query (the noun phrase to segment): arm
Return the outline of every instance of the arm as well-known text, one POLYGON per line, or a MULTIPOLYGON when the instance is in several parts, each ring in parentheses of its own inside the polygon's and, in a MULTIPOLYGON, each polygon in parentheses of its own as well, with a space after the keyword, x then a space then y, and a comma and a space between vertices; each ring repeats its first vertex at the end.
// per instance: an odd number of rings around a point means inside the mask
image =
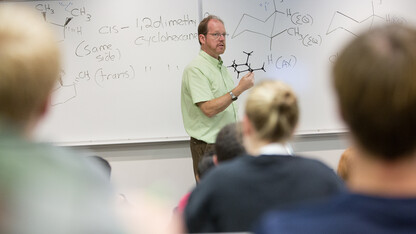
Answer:
MULTIPOLYGON (((205 102, 201 102, 197 103, 198 106, 205 115, 209 117, 212 117, 219 113, 223 111, 233 102, 229 93, 227 93, 222 96, 205 102)), ((242 77, 239 83, 235 88, 231 90, 236 97, 237 95, 237 97, 250 88, 254 85, 254 74, 251 72, 242 77)))

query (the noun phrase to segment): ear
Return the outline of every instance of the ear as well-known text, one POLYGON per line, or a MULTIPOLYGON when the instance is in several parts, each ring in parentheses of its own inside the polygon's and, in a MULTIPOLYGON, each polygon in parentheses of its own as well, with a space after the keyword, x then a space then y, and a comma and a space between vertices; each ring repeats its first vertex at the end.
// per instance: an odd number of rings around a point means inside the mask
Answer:
POLYGON ((202 46, 203 44, 204 46, 206 38, 205 35, 201 34, 199 34, 198 38, 199 36, 199 40, 202 46))
POLYGON ((251 135, 253 131, 253 127, 250 121, 247 116, 248 115, 244 115, 243 119, 242 120, 242 130, 243 136, 247 136, 251 135))
POLYGON ((45 100, 40 107, 39 112, 39 118, 42 118, 47 115, 48 112, 49 114, 49 109, 50 111, 52 100, 51 102, 52 96, 52 94, 49 94, 47 98, 45 100))
POLYGON ((33 132, 33 131, 38 124, 46 115, 49 111, 51 103, 51 94, 49 94, 47 98, 43 101, 37 110, 34 110, 30 119, 26 124, 25 129, 25 134, 30 138, 33 132))
POLYGON ((218 165, 218 159, 217 154, 214 154, 212 159, 214 164, 214 165, 218 165))

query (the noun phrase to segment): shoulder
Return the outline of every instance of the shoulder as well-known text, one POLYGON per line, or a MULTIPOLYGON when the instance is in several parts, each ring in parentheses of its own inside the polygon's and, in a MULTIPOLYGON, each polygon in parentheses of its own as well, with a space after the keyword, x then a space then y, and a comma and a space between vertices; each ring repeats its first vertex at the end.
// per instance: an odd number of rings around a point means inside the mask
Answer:
POLYGON ((344 189, 344 183, 336 174, 333 170, 321 162, 313 159, 310 159, 297 156, 290 156, 269 155, 265 156, 255 157, 250 164, 253 164, 252 169, 258 171, 258 174, 265 174, 268 176, 278 178, 291 178, 291 181, 298 181, 293 186, 303 190, 309 190, 310 194, 314 193, 319 194, 326 193, 330 194, 334 192, 343 191, 344 189))
POLYGON ((344 183, 340 178, 335 172, 335 171, 323 163, 317 160, 297 156, 293 158, 290 168, 296 171, 298 175, 302 177, 307 179, 311 185, 319 185, 329 188, 327 189, 341 190, 345 190, 344 183))
POLYGON ((192 62, 187 65, 183 71, 183 75, 182 77, 183 81, 190 82, 193 80, 198 79, 204 77, 205 72, 206 74, 206 69, 202 62, 198 62, 197 60, 193 60, 192 62))
POLYGON ((306 233, 310 234, 319 233, 336 233, 340 234, 359 233, 415 233, 416 227, 416 216, 413 214, 416 206, 416 199, 412 198, 391 198, 370 196, 344 193, 324 202, 317 203, 293 210, 289 211, 276 211, 266 214, 261 220, 256 227, 256 234, 283 233, 289 234, 294 233, 306 233))
POLYGON ((97 167, 90 161, 89 161, 84 153, 73 151, 66 148, 53 146, 49 144, 26 141, 22 139, 14 139, 7 144, 1 143, 0 146, 0 153, 3 157, 0 157, 0 168, 10 168, 7 170, 12 170, 13 175, 23 178, 27 176, 34 178, 35 177, 42 177, 46 181, 59 183, 59 179, 66 182, 71 182, 72 185, 76 186, 87 182, 91 183, 102 180, 104 176, 97 167), (75 181, 81 179, 79 182, 75 181))
POLYGON ((95 233, 102 233, 106 231, 119 230, 111 205, 112 199, 112 190, 109 182, 94 164, 88 160, 86 155, 63 148, 41 143, 30 142, 23 139, 15 138, 0 142, 0 191, 8 195, 4 200, 18 216, 23 218, 23 226, 37 230, 40 226, 30 220, 50 221, 50 225, 46 226, 44 230, 38 233, 55 233, 59 230, 73 230, 74 224, 80 232, 91 231, 95 233), (56 220, 71 220, 71 222, 56 222, 56 220))
POLYGON ((317 177, 321 176, 325 177, 329 176, 334 178, 339 179, 333 170, 320 161, 297 156, 285 156, 271 155, 254 157, 254 156, 245 155, 236 158, 230 161, 222 163, 215 168, 215 170, 212 170, 211 177, 218 177, 220 178, 224 176, 240 174, 248 174, 242 169, 247 169, 249 168, 257 171, 260 170, 274 170, 277 168, 283 172, 287 171, 292 174, 297 174, 301 176, 313 174, 317 177))
POLYGON ((237 179, 242 180, 242 176, 247 173, 245 172, 250 165, 250 160, 254 157, 246 155, 243 155, 231 160, 221 163, 210 170, 204 176, 196 188, 192 193, 206 193, 212 194, 218 192, 222 192, 224 188, 227 188, 231 183, 237 179))
POLYGON ((331 174, 335 176, 335 171, 322 162, 314 159, 307 158, 300 156, 292 156, 287 162, 288 166, 292 167, 297 170, 303 171, 305 173, 327 173, 331 174))
POLYGON ((257 233, 261 234, 276 233, 335 233, 345 233, 342 231, 347 231, 348 234, 351 229, 343 230, 342 223, 351 222, 348 218, 349 216, 349 206, 352 202, 349 194, 341 194, 327 201, 312 204, 304 206, 302 208, 289 211, 273 211, 266 214, 255 227, 257 233))
POLYGON ((185 68, 184 70, 184 74, 189 74, 197 72, 200 73, 205 74, 209 74, 216 71, 216 67, 200 54, 192 60, 185 68))
POLYGON ((202 68, 208 64, 209 64, 201 55, 197 55, 185 68, 185 70, 195 69, 202 68))
POLYGON ((235 158, 234 159, 223 162, 222 162, 214 168, 216 170, 211 170, 210 176, 212 177, 221 178, 225 176, 231 176, 237 174, 244 171, 244 169, 251 166, 251 161, 255 158, 252 156, 247 155, 243 155, 235 158))
POLYGON ((329 171, 333 172, 334 171, 323 163, 317 160, 295 155, 291 156, 283 155, 261 155, 257 157, 251 157, 251 163, 256 164, 266 164, 278 166, 283 168, 287 167, 293 170, 300 170, 311 171, 322 170, 329 171))

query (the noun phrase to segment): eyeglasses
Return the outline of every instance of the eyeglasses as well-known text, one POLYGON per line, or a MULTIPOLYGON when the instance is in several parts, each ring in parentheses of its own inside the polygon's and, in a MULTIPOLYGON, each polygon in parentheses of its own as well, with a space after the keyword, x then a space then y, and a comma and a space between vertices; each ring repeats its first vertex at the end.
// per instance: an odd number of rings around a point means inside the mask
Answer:
POLYGON ((226 33, 221 33, 223 34, 219 33, 207 33, 210 35, 215 39, 219 39, 221 35, 222 36, 225 38, 229 35, 226 33))

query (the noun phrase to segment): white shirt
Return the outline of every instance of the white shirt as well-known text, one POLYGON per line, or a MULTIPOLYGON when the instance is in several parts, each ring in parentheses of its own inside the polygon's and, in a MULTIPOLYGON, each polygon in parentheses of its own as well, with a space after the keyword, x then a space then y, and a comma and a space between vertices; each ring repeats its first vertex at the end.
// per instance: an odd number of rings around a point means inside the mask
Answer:
POLYGON ((291 156, 293 153, 292 147, 288 144, 287 144, 271 143, 273 144, 269 144, 260 148, 260 154, 263 155, 276 155, 291 156))

